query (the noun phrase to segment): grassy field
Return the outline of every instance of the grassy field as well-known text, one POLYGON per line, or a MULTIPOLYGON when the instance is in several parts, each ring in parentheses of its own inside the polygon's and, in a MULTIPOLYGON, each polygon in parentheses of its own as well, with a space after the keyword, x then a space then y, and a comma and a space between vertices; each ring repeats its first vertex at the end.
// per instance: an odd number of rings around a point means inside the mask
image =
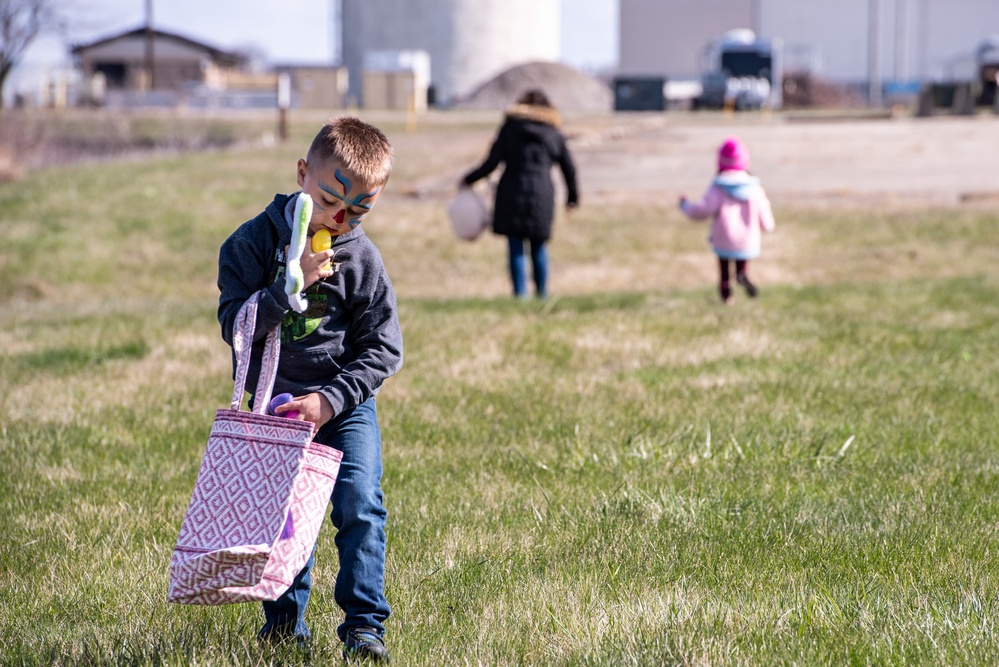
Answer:
MULTIPOLYGON (((703 228, 688 224, 671 208, 585 206, 560 228, 552 247, 554 298, 521 303, 508 298, 501 240, 462 244, 449 237, 441 199, 416 196, 428 170, 459 171, 478 157, 493 123, 423 125, 411 135, 395 120, 384 124, 399 149, 397 174, 368 225, 397 286, 406 345, 406 366, 379 395, 389 523, 387 593, 393 608, 388 640, 396 665, 992 665, 998 657, 999 416, 999 208, 993 205, 931 209, 782 209, 755 270, 762 298, 720 306, 703 228), (450 142, 479 149, 427 151, 450 142)), ((0 189, 0 555, 0 665, 265 665, 336 663, 335 550, 329 525, 322 534, 309 622, 318 641, 310 657, 257 645, 260 605, 198 608, 165 603, 169 559, 191 492, 213 415, 231 393, 228 352, 215 321, 217 249, 234 226, 258 212, 274 192, 294 190, 293 166, 316 125, 302 123, 289 145, 41 170, 0 189)))

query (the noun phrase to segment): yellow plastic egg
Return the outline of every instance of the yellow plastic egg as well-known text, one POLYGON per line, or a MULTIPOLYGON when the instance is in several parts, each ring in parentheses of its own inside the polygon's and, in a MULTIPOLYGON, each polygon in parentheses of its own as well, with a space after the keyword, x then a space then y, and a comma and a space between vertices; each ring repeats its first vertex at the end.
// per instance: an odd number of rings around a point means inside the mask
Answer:
POLYGON ((311 248, 314 253, 330 249, 332 244, 332 240, 331 235, 327 229, 320 229, 313 235, 311 243, 311 248))
MULTIPOLYGON (((311 250, 315 253, 330 249, 332 244, 332 238, 330 232, 326 229, 320 229, 313 235, 311 243, 311 250)), ((329 270, 331 267, 331 262, 326 262, 322 267, 323 270, 329 270)))

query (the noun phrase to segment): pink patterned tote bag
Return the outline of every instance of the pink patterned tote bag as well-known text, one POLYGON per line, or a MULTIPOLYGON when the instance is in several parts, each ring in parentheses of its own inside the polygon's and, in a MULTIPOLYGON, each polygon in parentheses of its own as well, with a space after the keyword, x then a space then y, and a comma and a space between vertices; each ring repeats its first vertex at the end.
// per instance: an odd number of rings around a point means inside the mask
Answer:
POLYGON ((268 334, 252 413, 240 410, 249 364, 257 307, 256 295, 243 306, 234 325, 233 346, 238 363, 231 408, 217 411, 191 500, 171 559, 168 602, 211 605, 275 599, 288 588, 309 557, 323 522, 343 453, 312 441, 313 423, 265 415, 275 379, 279 355, 278 327, 268 334))

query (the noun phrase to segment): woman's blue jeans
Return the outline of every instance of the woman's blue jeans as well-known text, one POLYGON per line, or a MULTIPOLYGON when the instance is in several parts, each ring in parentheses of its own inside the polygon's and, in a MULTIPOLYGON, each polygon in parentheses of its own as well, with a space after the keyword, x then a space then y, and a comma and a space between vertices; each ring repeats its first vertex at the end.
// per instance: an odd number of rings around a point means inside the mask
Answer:
MULTIPOLYGON (((384 594, 384 578, 386 535, 384 530, 387 513, 384 507, 380 482, 382 471, 380 434, 374 397, 355 408, 339 415, 322 427, 313 440, 340 450, 343 455, 333 493, 331 518, 337 532, 334 539, 339 555, 340 568, 336 580, 334 598, 346 616, 337 631, 341 641, 345 640, 347 631, 353 627, 368 626, 384 634, 384 622, 391 612, 384 594)), ((287 591, 274 601, 263 602, 265 624, 259 633, 261 637, 274 636, 307 640, 312 636, 303 618, 311 591, 311 573, 316 549, 287 591)))
MULTIPOLYGON (((508 240, 509 246, 509 269, 515 296, 522 297, 526 296, 526 260, 524 244, 525 239, 521 237, 509 236, 508 240)), ((530 239, 531 256, 534 281, 537 297, 547 297, 548 260, 546 242, 530 239)))

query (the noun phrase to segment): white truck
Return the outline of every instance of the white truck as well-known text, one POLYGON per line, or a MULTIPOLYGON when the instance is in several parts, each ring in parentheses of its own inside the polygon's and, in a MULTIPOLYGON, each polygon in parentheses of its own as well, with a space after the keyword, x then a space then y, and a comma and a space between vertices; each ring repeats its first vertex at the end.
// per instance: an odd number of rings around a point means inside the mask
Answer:
POLYGON ((739 110, 768 108, 777 109, 782 106, 783 73, 783 44, 779 38, 758 38, 751 29, 735 29, 727 32, 720 38, 709 43, 705 48, 702 81, 702 92, 695 102, 697 108, 729 108, 739 110))
POLYGON ((999 110, 999 69, 999 35, 991 35, 980 42, 976 49, 976 62, 978 73, 978 83, 980 87, 978 103, 984 106, 988 106, 999 110))

